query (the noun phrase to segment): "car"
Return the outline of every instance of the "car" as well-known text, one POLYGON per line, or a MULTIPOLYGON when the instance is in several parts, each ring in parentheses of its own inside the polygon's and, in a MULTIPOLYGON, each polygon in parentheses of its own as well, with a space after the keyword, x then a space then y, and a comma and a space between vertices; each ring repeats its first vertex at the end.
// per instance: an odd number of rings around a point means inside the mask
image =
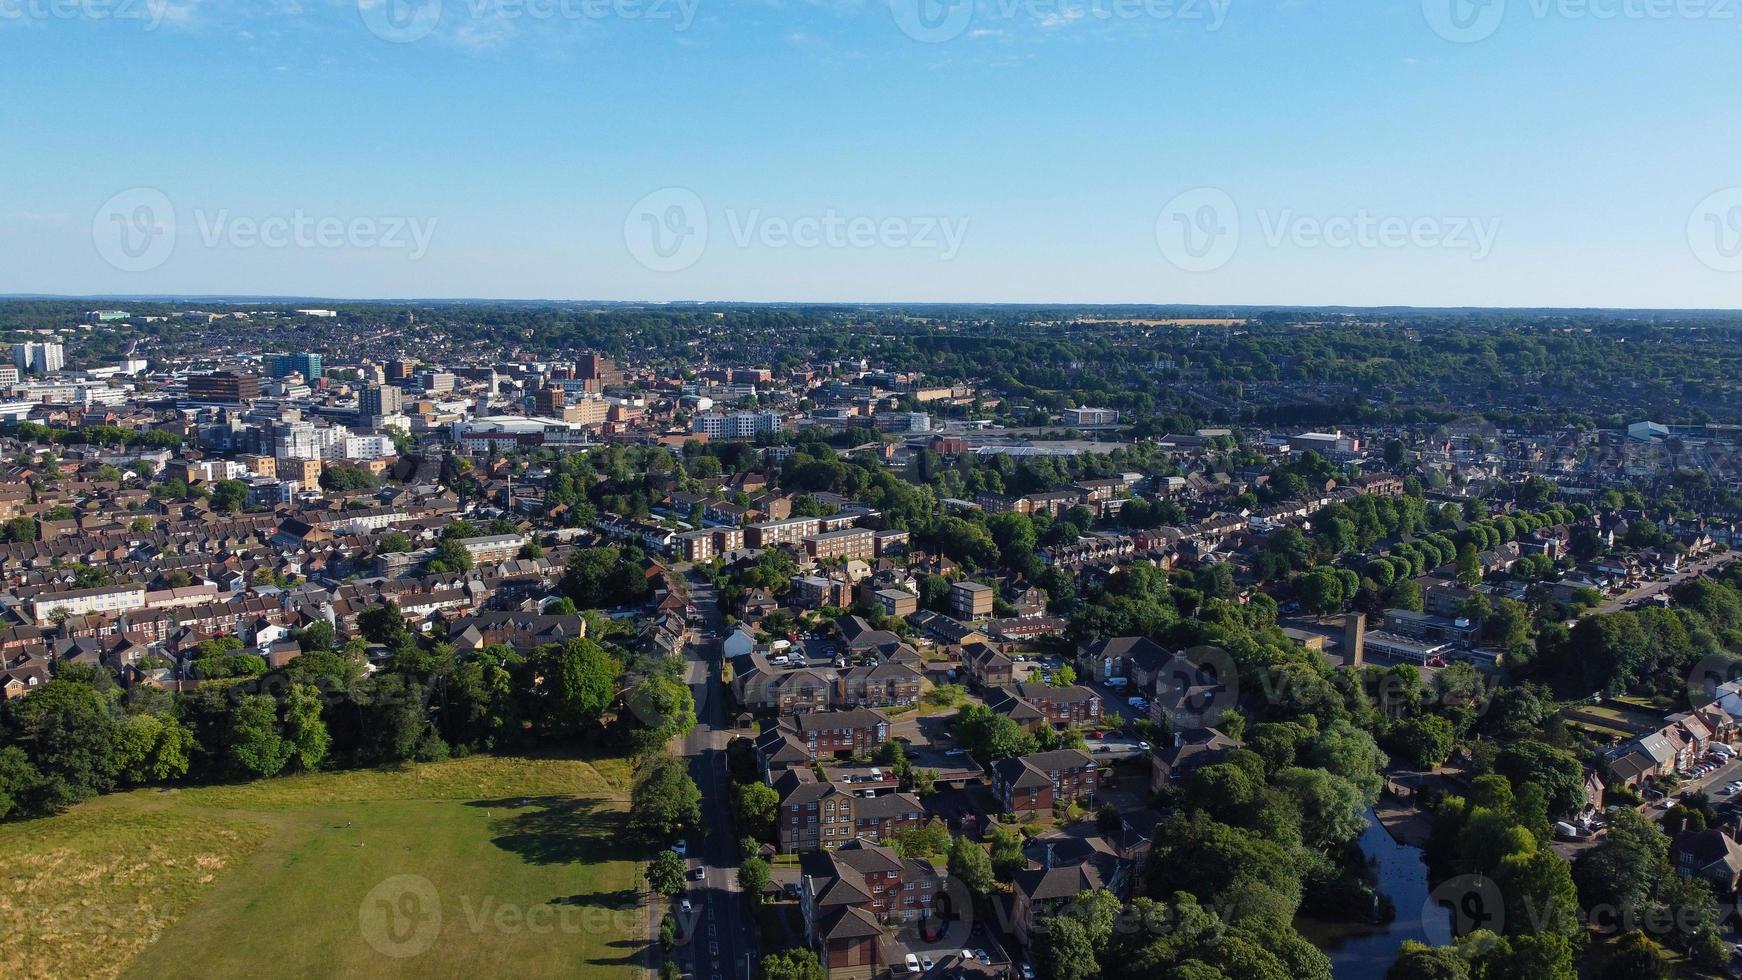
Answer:
POLYGON ((930 954, 923 954, 919 957, 922 970, 929 971, 933 968, 934 964, 930 954))
POLYGON ((1092 737, 1096 739, 1101 739, 1105 738, 1105 732, 1101 730, 1096 730, 1092 732, 1092 737))
POLYGON ((914 954, 908 953, 905 958, 906 971, 910 974, 920 974, 922 971, 918 957, 914 954))
POLYGON ((976 948, 974 952, 977 959, 983 964, 990 965, 992 961, 984 948, 976 948))
POLYGON ((960 953, 961 960, 965 963, 972 962, 974 958, 972 951, 964 948, 960 953))
POLYGON ((683 898, 679 904, 679 911, 682 913, 687 914, 693 911, 693 905, 689 898, 683 898))
POLYGON ((683 858, 687 856, 687 840, 678 840, 670 848, 679 858, 683 858))
POLYGON ((1027 963, 1023 963, 1020 969, 1022 980, 1035 980, 1036 974, 1033 966, 1027 963))
POLYGON ((688 876, 690 880, 697 881, 705 880, 706 874, 706 867, 698 866, 689 870, 688 876))
POLYGON ((1150 751, 1152 747, 1150 743, 1146 741, 1139 741, 1137 745, 1140 751, 1146 752, 1150 751))

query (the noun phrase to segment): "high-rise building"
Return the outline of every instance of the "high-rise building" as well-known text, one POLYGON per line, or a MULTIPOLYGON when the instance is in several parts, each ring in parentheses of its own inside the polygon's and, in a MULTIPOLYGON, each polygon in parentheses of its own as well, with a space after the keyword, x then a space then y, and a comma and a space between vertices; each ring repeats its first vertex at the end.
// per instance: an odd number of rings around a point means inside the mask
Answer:
POLYGON ((271 378, 282 378, 293 374, 300 374, 303 378, 312 382, 321 376, 323 368, 322 355, 315 353, 292 353, 274 356, 270 362, 269 371, 271 378))
POLYGON ((418 374, 418 380, 421 390, 427 394, 437 394, 451 392, 455 389, 456 379, 452 373, 439 371, 426 371, 418 374))
POLYGON ((373 420, 381 417, 400 414, 403 407, 403 392, 399 387, 388 385, 368 385, 359 394, 359 417, 364 420, 373 420))
POLYGON ((194 375, 188 378, 187 384, 188 398, 193 401, 221 403, 238 403, 251 401, 260 397, 260 383, 257 377, 234 371, 215 371, 210 373, 194 375))
POLYGON ((20 372, 32 372, 40 374, 51 374, 64 368, 64 349, 60 343, 48 343, 25 342, 13 344, 13 362, 20 372))
POLYGON ((596 353, 591 353, 581 356, 576 365, 575 375, 577 380, 596 382, 596 385, 588 386, 590 391, 608 385, 622 384, 626 377, 626 373, 617 368, 612 360, 596 353))
POLYGON ((533 411, 535 415, 552 418, 560 418, 566 402, 566 392, 561 386, 553 386, 536 389, 533 393, 533 411))
POLYGON ((386 378, 388 382, 397 384, 411 379, 416 366, 415 362, 405 361, 391 361, 386 364, 386 378))

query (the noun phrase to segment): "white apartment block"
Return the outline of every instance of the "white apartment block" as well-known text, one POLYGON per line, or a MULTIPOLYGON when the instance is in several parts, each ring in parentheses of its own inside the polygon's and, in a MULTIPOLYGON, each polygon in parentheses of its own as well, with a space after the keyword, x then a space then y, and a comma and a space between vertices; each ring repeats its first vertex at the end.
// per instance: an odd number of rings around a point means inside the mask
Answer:
POLYGON ((347 436, 341 445, 336 447, 345 459, 369 460, 389 457, 396 454, 396 447, 391 437, 385 435, 347 436))
POLYGON ((12 344, 13 363, 20 372, 33 372, 41 374, 51 374, 64 368, 64 350, 62 345, 58 343, 23 342, 12 344))
POLYGON ((145 588, 141 585, 127 585, 47 593, 37 596, 32 602, 33 618, 38 626, 52 625, 58 617, 73 617, 93 615, 111 615, 145 607, 145 588))
POLYGON ((759 433, 780 431, 783 416, 774 412, 739 412, 730 414, 706 413, 696 416, 692 421, 692 432, 705 435, 712 439, 749 439, 759 433))

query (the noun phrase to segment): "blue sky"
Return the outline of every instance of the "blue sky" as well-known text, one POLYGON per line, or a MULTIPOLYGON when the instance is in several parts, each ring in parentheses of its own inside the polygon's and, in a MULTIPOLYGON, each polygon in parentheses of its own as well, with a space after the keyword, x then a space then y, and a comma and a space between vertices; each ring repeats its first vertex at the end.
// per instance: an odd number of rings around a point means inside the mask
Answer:
POLYGON ((407 0, 0 0, 0 292, 297 294, 342 297, 436 297, 1742 307, 1742 0, 1494 0, 1449 19, 1450 0, 978 0, 841 0, 440 0, 440 11, 407 0))

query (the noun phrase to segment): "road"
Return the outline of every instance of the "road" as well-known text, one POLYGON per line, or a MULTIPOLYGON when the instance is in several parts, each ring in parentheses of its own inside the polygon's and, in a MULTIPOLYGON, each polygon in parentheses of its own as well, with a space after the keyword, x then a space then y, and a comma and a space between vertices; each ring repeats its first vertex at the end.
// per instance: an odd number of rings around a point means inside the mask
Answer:
POLYGON ((1728 564, 1737 559, 1731 553, 1710 556, 1687 564, 1682 571, 1666 580, 1654 580, 1597 607, 1597 612, 1607 614, 1623 610, 1627 603, 1656 596, 1700 575, 1728 564))
POLYGON ((724 624, 713 585, 692 572, 688 576, 690 600, 706 623, 686 650, 686 680, 690 683, 697 707, 698 724, 684 740, 682 753, 691 760, 691 773, 702 794, 703 824, 709 831, 689 841, 689 866, 703 868, 705 879, 687 882, 687 897, 693 902, 691 940, 677 955, 689 962, 691 974, 701 980, 722 980, 753 975, 756 930, 736 877, 742 854, 729 806, 725 749, 732 736, 719 679, 721 664, 720 640, 724 624))

